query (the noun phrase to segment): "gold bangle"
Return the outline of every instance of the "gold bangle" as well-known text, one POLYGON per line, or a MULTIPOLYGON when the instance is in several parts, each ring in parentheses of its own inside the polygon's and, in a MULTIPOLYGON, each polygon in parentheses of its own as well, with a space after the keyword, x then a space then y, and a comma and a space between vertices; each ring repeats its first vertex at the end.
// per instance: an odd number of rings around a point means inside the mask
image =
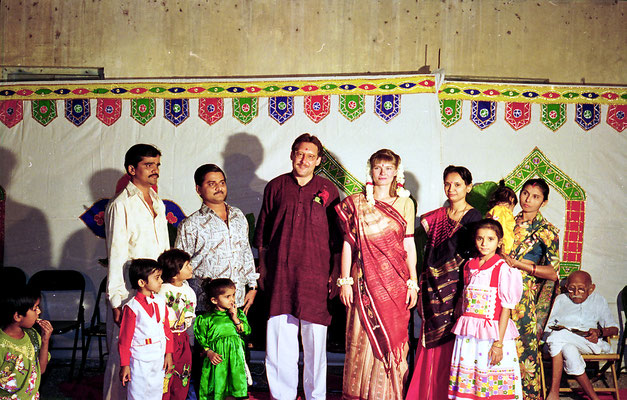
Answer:
POLYGON ((494 341, 492 344, 493 347, 499 348, 503 348, 503 344, 499 341, 494 341))

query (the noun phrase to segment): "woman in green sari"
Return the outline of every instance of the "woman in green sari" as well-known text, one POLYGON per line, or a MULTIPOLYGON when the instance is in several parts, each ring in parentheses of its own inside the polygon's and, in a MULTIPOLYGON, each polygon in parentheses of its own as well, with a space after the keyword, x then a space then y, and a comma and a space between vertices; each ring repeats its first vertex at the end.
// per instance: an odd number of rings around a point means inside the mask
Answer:
POLYGON ((512 313, 512 319, 516 324, 520 334, 517 343, 523 387, 524 400, 542 399, 540 368, 541 359, 539 355, 538 340, 543 330, 549 311, 558 278, 559 266, 559 230, 546 220, 539 211, 548 201, 549 187, 543 179, 531 179, 524 184, 519 196, 522 210, 517 216, 514 231, 514 244, 511 254, 505 257, 509 265, 520 270, 523 277, 523 297, 512 313))

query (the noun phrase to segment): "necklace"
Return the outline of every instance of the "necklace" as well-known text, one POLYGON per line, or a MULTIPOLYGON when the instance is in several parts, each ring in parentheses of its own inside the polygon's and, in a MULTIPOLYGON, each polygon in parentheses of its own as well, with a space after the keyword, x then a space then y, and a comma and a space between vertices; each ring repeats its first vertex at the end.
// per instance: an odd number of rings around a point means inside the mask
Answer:
POLYGON ((452 216, 455 212, 454 210, 453 210, 449 207, 447 210, 447 217, 451 220, 456 224, 458 224, 461 220, 465 214, 471 207, 467 205, 459 212, 460 216, 456 218, 452 216))

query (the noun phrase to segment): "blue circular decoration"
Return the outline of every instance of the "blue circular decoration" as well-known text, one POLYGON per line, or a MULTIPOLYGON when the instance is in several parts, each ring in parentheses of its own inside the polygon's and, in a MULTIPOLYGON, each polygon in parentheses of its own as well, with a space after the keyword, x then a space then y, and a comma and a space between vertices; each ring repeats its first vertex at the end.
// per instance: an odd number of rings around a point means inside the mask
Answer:
POLYGON ((407 82, 400 85, 398 86, 405 89, 409 89, 417 85, 414 83, 407 82))
POLYGON ((168 91, 172 93, 180 93, 185 91, 185 89, 180 87, 173 87, 168 89, 168 91))
POLYGON ((8 115, 12 115, 14 113, 14 109, 11 107, 10 107, 6 109, 6 112, 8 115))
POLYGON ((620 119, 624 119, 625 115, 626 114, 622 111, 618 111, 616 114, 617 118, 620 119))
POLYGON ((213 104, 209 104, 207 107, 208 112, 212 113, 215 112, 215 105, 213 104))
POLYGON ((282 88, 284 90, 289 92, 293 92, 299 90, 299 88, 295 86, 286 86, 282 88))
POLYGON ((321 108, 321 103, 317 101, 313 103, 312 107, 315 111, 319 111, 322 107, 321 108))
POLYGON ((239 87, 230 87, 226 89, 228 92, 235 93, 240 93, 244 91, 246 89, 239 87))
POLYGON ((4 90, 0 92, 1 95, 6 96, 11 96, 15 94, 17 92, 10 90, 4 90))
POLYGON ((105 112, 109 114, 113 113, 113 107, 111 105, 107 105, 105 108, 105 112))
POLYGON ((62 88, 54 91, 54 93, 58 94, 63 95, 70 93, 70 90, 68 89, 62 88))
POLYGON ((530 92, 524 92, 522 95, 525 97, 530 98, 534 98, 539 96, 539 94, 535 92, 530 92))
POLYGON ((582 96, 590 99, 594 99, 598 97, 599 97, 599 95, 595 93, 589 92, 585 92, 587 93, 582 93, 582 96))
POLYGON ((520 118, 522 115, 522 111, 519 109, 514 109, 513 112, 513 116, 516 118, 520 118))
POLYGON ((123 88, 114 88, 110 91, 115 94, 123 94, 127 92, 127 90, 123 88))
POLYGON ((351 84, 344 84, 339 86, 339 88, 343 90, 352 90, 356 88, 356 86, 351 84))

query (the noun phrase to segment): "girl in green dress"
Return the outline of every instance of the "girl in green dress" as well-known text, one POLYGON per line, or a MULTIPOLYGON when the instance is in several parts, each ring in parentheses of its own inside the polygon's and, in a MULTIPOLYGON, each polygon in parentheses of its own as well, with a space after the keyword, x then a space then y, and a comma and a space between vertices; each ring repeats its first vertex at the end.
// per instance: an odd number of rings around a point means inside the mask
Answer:
POLYGON ((250 378, 245 360, 243 336, 250 334, 250 328, 245 313, 235 307, 235 284, 229 279, 222 278, 218 279, 206 279, 202 286, 208 305, 209 312, 197 317, 194 326, 195 339, 203 349, 203 363, 199 391, 199 399, 216 399, 247 398, 250 378))

